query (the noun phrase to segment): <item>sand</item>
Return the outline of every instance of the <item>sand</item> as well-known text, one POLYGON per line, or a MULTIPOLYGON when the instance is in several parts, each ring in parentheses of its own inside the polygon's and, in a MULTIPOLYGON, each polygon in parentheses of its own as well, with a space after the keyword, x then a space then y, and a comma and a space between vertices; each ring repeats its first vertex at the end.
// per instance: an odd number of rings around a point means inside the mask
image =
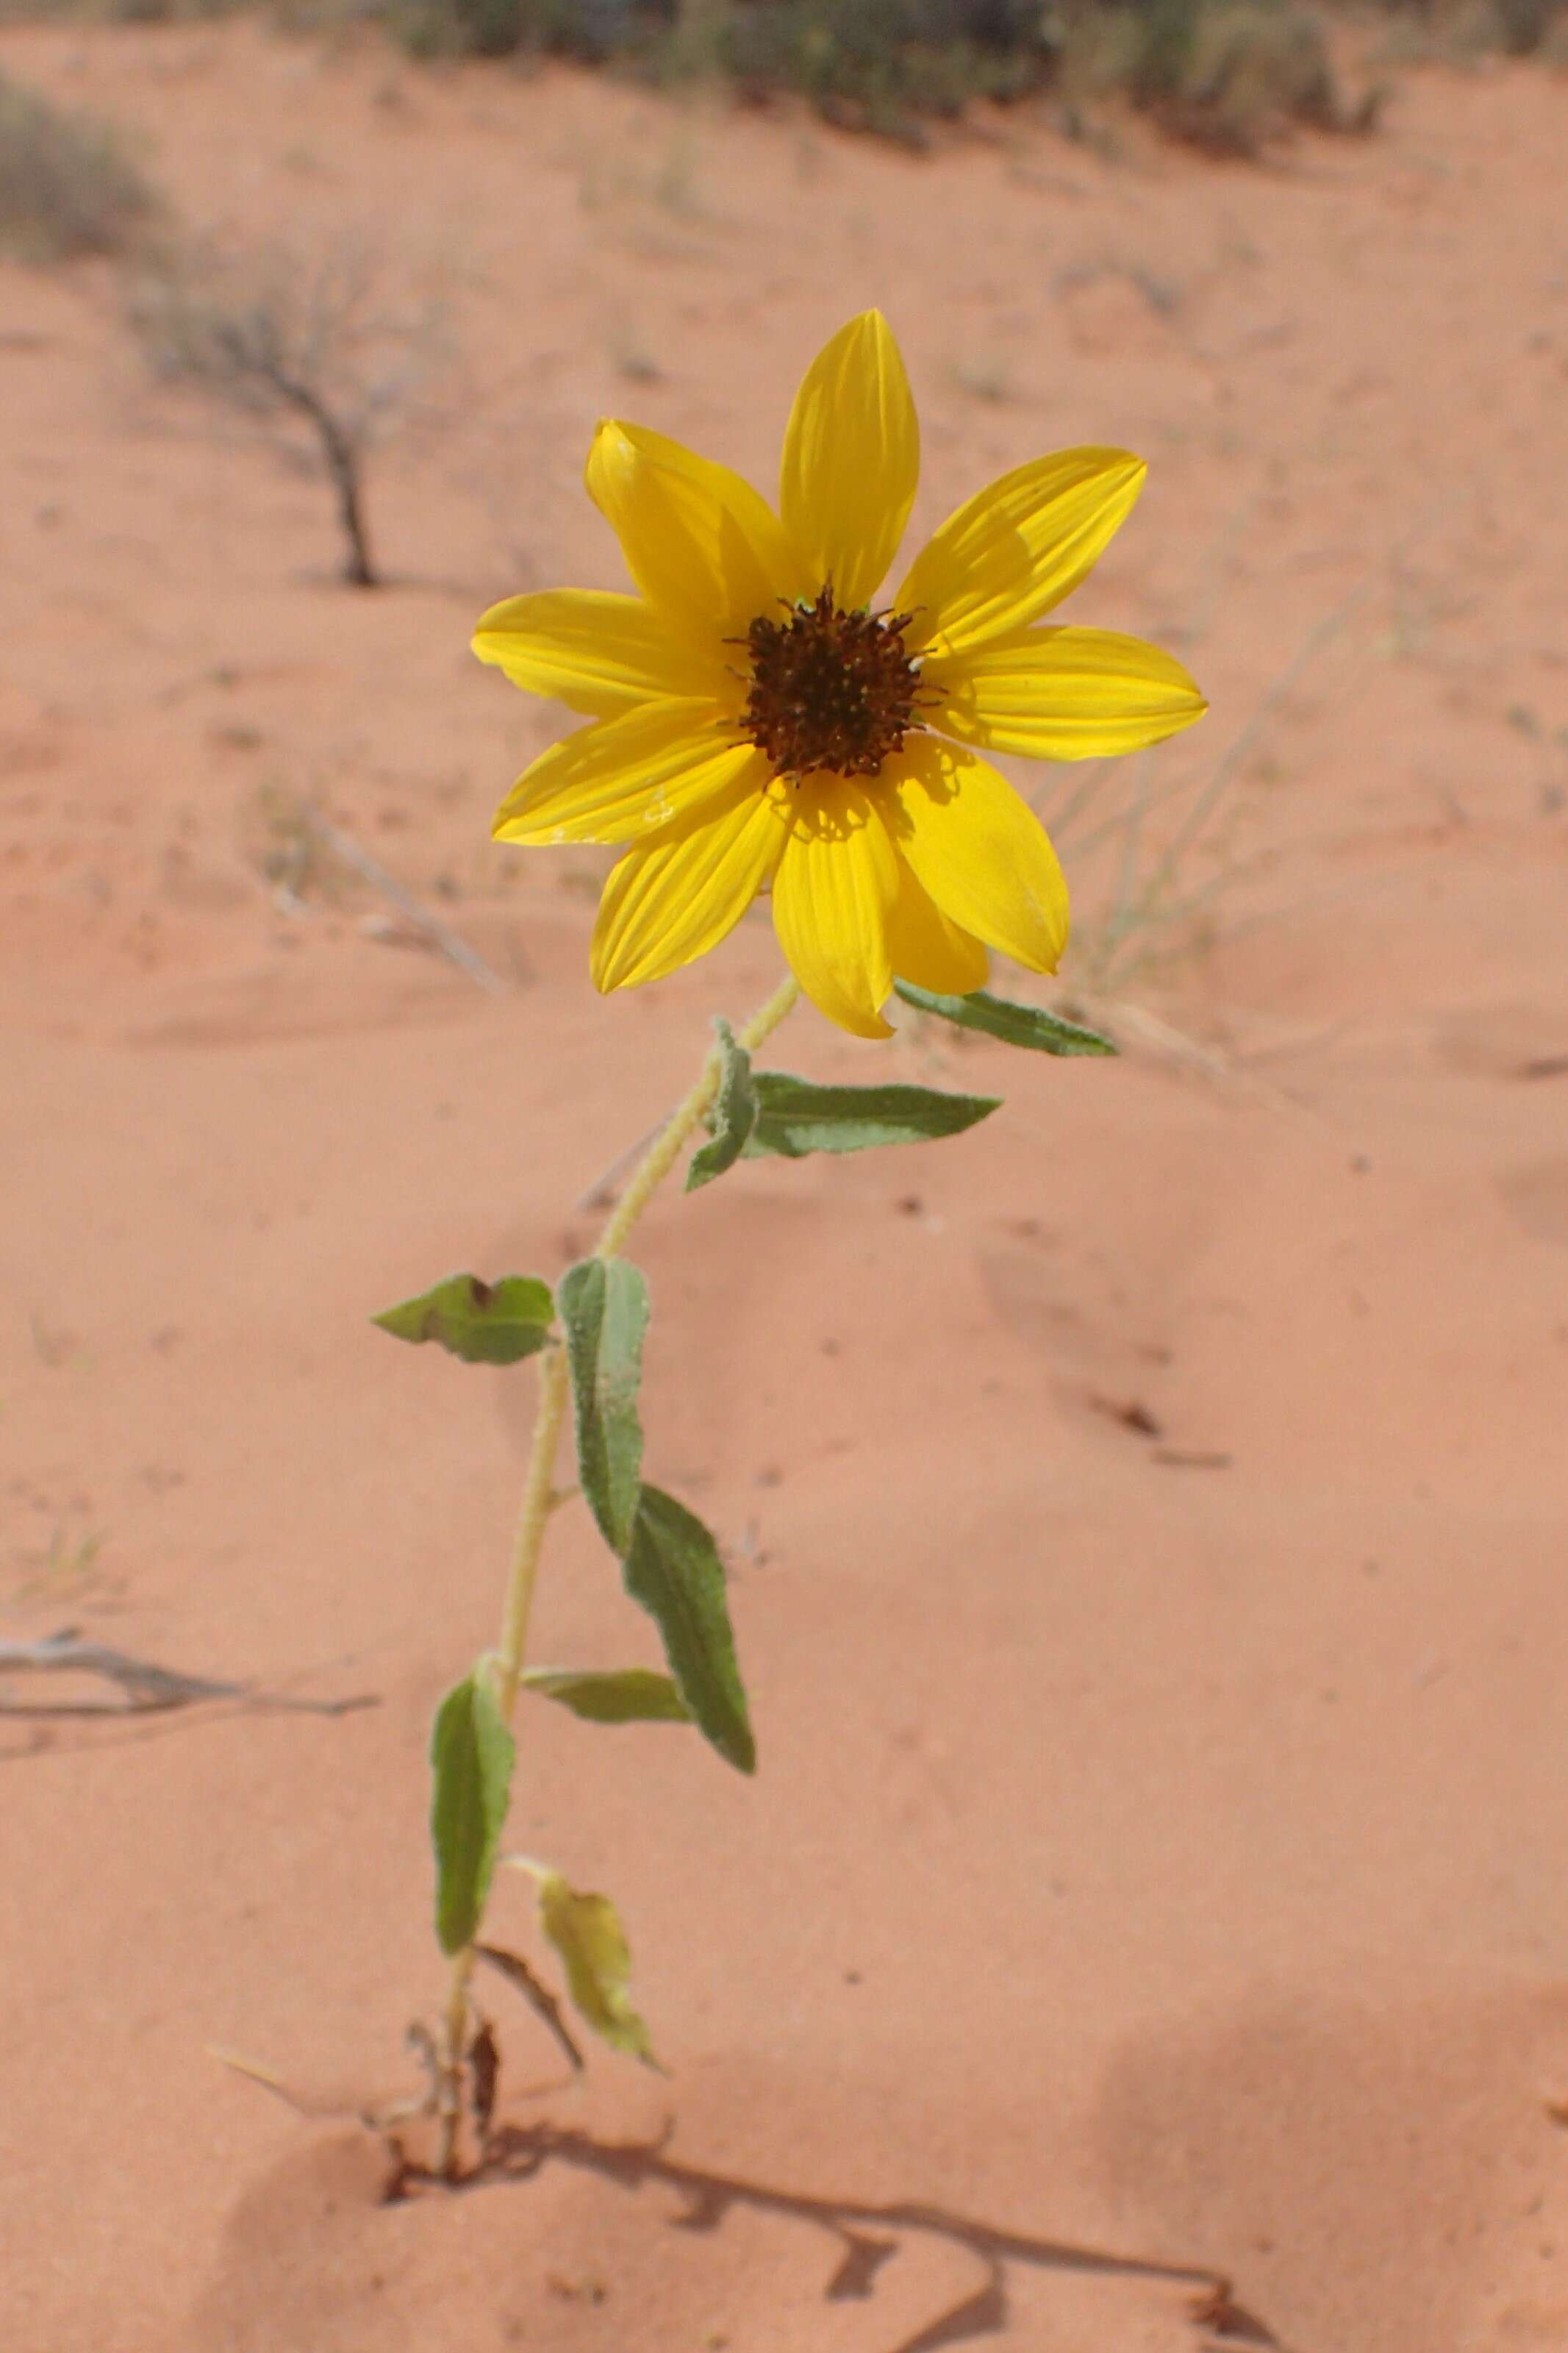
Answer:
MULTIPOLYGON (((128 125, 188 225, 379 247, 398 289, 446 301, 448 353, 370 478, 384 592, 343 589, 325 491, 245 426, 147 382, 108 265, 0 276, 7 555, 0 583, 0 997, 10 1144, 0 1162, 0 1638, 77 1627, 142 1659, 303 1699, 375 1698, 340 1716, 219 1702, 140 1719, 5 1715, 1 2342, 16 2353, 396 2353, 441 2345, 635 2353, 927 2353, 963 2342, 1154 2353, 1232 2342, 1313 2353, 1546 2353, 1568 2337, 1568 1892, 1563 1409, 1568 1362, 1568 659, 1560 617, 1568 491, 1568 171, 1561 87, 1530 68, 1407 78, 1376 140, 1301 142, 1265 168, 1221 166, 1132 139, 1110 158, 1012 117, 925 159, 555 72, 416 71, 371 42, 294 41, 248 26, 5 31, 0 68, 128 125), (449 1269, 554 1271, 594 1234, 584 1189, 689 1082, 714 1009, 742 1015, 777 976, 767 917, 657 991, 600 1001, 584 971, 600 856, 493 849, 491 807, 561 720, 470 660, 472 617, 510 590, 621 576, 578 474, 595 417, 627 413, 769 480, 795 374, 829 331, 876 301, 905 343, 926 437, 917 532, 1004 466, 1071 440, 1125 441, 1152 460, 1142 505, 1070 610, 1184 649, 1215 706, 1149 774, 1180 810, 1237 747, 1183 876, 1202 917, 1106 937, 1124 834, 1066 829, 1082 942, 1063 980, 1121 1028, 1119 1063, 1061 1063, 913 1033, 872 1049, 799 1012, 775 1046, 784 1068, 994 1089, 1006 1109, 967 1136, 923 1150, 748 1167, 647 1218, 648 1467, 720 1533, 762 1756, 747 1784, 678 1729, 596 1732, 542 1706, 524 1724, 510 1841, 616 1896, 667 2079, 598 2050, 581 2087, 498 1986, 512 2164, 466 2193, 378 2202, 385 2162, 352 2112, 413 2084, 405 2026, 437 2010, 423 1752, 434 1702, 493 1633, 532 1385, 395 1345, 367 1317, 449 1269), (346 830, 504 978, 488 994, 300 834, 312 807, 346 830), (216 2062, 215 2046, 269 2065, 322 2114, 303 2117, 216 2062)), ((536 1654, 603 1665, 657 1654, 581 1511, 552 1532, 536 1654)), ((14 1708, 103 1692, 8 1677, 14 1708)), ((497 1895, 496 1934, 528 1936, 521 1883, 497 1895)))

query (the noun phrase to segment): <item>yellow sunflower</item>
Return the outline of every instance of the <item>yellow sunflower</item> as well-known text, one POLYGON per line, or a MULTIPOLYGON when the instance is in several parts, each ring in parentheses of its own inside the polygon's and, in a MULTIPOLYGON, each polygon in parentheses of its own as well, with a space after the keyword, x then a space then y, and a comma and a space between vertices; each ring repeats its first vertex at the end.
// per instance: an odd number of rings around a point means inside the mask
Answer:
POLYGON ((483 615, 473 648, 527 691, 557 698, 593 722, 536 758, 501 806, 492 830, 505 842, 627 844, 606 882, 592 944, 591 975, 602 992, 660 978, 718 944, 758 893, 769 888, 780 946, 804 989, 827 1018, 864 1038, 891 1034, 880 1013, 895 975, 933 990, 967 994, 985 982, 989 945, 1039 972, 1055 970, 1068 935, 1068 891, 1046 830, 984 752, 1065 759, 1119 754, 1160 741, 1199 717, 1207 706, 1185 670, 1155 646, 1104 629, 1032 626, 1079 584, 1131 509, 1146 469, 1114 448, 1079 447, 1020 465, 955 510, 916 558, 887 607, 871 604, 900 543, 917 485, 919 427, 900 355, 886 321, 872 310, 840 329, 805 373, 784 434, 778 513, 739 475, 648 429, 610 419, 598 427, 586 465, 586 489, 616 533, 638 596, 567 589, 510 598, 483 615))

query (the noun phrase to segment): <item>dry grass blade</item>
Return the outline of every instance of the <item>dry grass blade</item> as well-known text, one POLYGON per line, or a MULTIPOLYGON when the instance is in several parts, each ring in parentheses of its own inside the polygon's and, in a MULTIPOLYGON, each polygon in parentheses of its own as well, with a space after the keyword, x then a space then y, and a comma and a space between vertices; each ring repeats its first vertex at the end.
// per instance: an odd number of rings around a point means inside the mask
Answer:
MULTIPOLYGON (((1121 999, 1118 1017, 1125 1021, 1124 995, 1134 974, 1152 959, 1156 937, 1189 926, 1247 870, 1247 862, 1228 861, 1196 885, 1183 887, 1188 861, 1206 838, 1247 765, 1300 681, 1366 606, 1386 573, 1397 566, 1442 511, 1435 501, 1348 591, 1307 630, 1268 682, 1206 776, 1195 780, 1190 767, 1159 783, 1161 759, 1148 751, 1127 761, 1093 763, 1055 806, 1041 810, 1054 839, 1080 866, 1102 848, 1114 849, 1114 869, 1103 909, 1080 927, 1079 953, 1082 991, 1100 1004, 1121 999), (1079 819, 1100 795, 1110 799, 1104 814, 1080 830, 1079 819), (1108 773, 1125 772, 1129 781, 1120 792, 1108 785, 1108 773)), ((1183 639, 1189 646, 1202 632, 1194 628, 1183 639)))
POLYGON ((505 993, 508 984, 458 934, 425 906, 350 835, 331 821, 309 812, 300 821, 338 860, 351 868, 395 906, 401 914, 442 954, 484 989, 492 993, 505 993))
POLYGON ((520 1991, 551 2031, 575 2071, 581 2073, 584 2065, 584 2056, 563 2021, 559 2003, 523 1959, 509 1951, 480 1943, 473 1947, 478 1957, 486 1961, 520 1991))

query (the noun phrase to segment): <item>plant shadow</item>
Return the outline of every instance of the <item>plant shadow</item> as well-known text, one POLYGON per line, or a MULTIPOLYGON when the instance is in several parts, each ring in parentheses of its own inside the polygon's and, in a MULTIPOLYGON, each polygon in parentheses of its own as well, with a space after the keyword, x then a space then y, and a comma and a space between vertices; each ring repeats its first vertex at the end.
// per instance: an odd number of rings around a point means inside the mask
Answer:
POLYGON ((1024 2269, 1163 2283, 1189 2291, 1188 2316, 1204 2348, 1253 2348, 1260 2353, 1290 2353, 1262 2318, 1237 2304, 1226 2276, 1207 2266, 1112 2251, 1010 2231, 932 2203, 902 2200, 879 2203, 796 2191, 679 2161, 668 2154, 670 2126, 656 2141, 616 2142, 544 2123, 496 2129, 479 2165, 454 2183, 406 2161, 398 2147, 385 2195, 395 2200, 426 2188, 464 2192, 532 2179, 550 2166, 577 2168, 633 2193, 653 2183, 674 2192, 683 2202, 670 2227, 701 2234, 718 2232, 733 2212, 745 2210, 814 2226, 836 2243, 839 2258, 824 2291, 825 2302, 868 2299, 875 2294, 879 2274, 910 2234, 931 2236, 973 2254, 984 2272, 980 2284, 886 2353, 934 2353, 1005 2333, 1012 2319, 1010 2287, 1015 2270, 1024 2269))

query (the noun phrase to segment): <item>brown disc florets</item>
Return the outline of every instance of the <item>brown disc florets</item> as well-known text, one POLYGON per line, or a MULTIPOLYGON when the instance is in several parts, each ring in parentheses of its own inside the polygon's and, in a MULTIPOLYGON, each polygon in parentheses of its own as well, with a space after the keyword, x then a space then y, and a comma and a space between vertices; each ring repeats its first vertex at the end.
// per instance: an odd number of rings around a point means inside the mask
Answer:
POLYGON ((743 641, 752 658, 750 692, 741 724, 772 762, 775 776, 797 778, 816 769, 870 776, 902 743, 905 733, 923 724, 915 715, 920 696, 920 670, 901 641, 912 615, 839 609, 829 583, 813 602, 786 607, 786 619, 753 619, 743 641))

